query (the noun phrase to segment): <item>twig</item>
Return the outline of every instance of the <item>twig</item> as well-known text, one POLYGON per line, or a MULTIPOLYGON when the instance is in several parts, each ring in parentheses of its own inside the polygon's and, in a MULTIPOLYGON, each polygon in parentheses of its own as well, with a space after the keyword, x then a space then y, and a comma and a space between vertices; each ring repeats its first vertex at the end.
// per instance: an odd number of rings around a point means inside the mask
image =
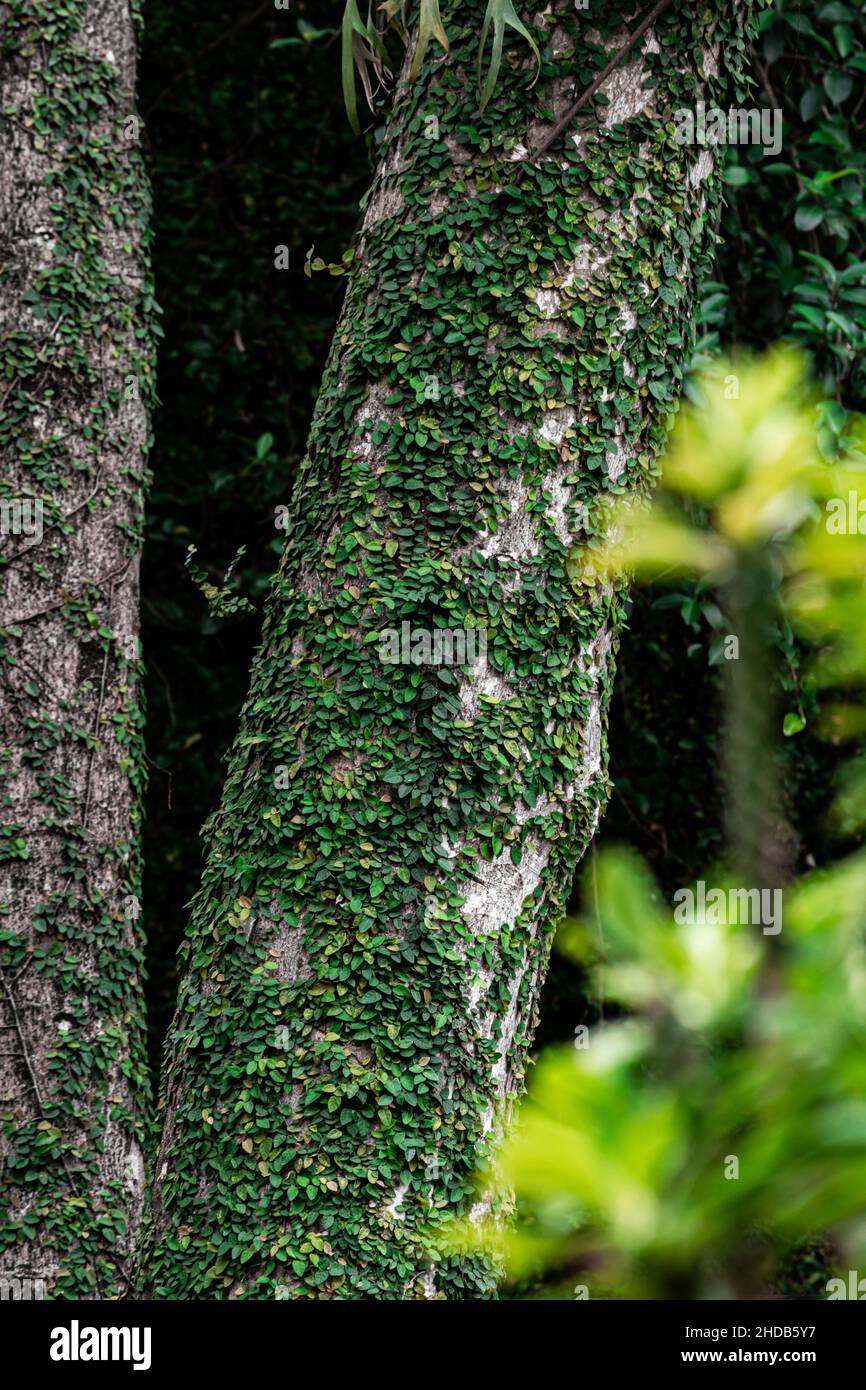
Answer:
POLYGON ((36 1076, 31 1062, 17 1008, 9 986, 4 977, 0 977, 14 1023, 25 1064, 38 1105, 40 1115, 44 1120, 44 1104, 36 1076))
POLYGON ((596 924, 598 935, 600 956, 597 977, 597 985, 599 1001, 599 1013, 600 1021, 603 1025, 605 1018, 605 1009, 603 963, 605 952, 605 944, 601 919, 597 879, 597 845, 594 838, 591 845, 592 881, 594 909, 596 924))
POLYGON ((621 803, 627 815, 636 827, 648 836, 662 851, 664 855, 677 861, 686 871, 690 872, 692 866, 679 854, 669 846, 666 839, 662 839, 655 833, 652 825, 639 817, 635 812, 622 792, 618 784, 614 784, 613 797, 621 803))
MULTIPOLYGON (((108 641, 105 646, 99 698, 94 722, 93 735, 94 743, 89 752, 84 809, 82 824, 83 829, 87 830, 91 798, 92 775, 96 751, 100 747, 99 738, 99 725, 101 721, 105 691, 109 654, 111 645, 108 641)), ((115 590, 115 579, 112 579, 107 603, 106 626, 110 626, 113 601, 115 590)))

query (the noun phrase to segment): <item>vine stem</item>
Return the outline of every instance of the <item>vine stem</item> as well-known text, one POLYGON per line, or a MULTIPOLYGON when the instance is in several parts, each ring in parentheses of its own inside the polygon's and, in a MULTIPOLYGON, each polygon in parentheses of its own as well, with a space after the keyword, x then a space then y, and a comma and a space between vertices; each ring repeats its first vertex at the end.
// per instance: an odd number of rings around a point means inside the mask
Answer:
POLYGON ((13 995, 9 986, 4 978, 0 976, 3 987, 5 993, 19 1041, 23 1058, 37 1102, 41 1118, 44 1119, 44 1103, 28 1050, 22 1026, 13 995))
POLYGON ((8 619, 4 618, 2 625, 6 627, 19 625, 36 619, 65 606, 85 592, 92 585, 99 588, 109 580, 129 569, 131 561, 127 561, 119 565, 113 570, 100 577, 86 580, 74 590, 65 592, 65 596, 39 610, 32 613, 13 617, 8 619))
MULTIPOLYGON (((101 720, 104 700, 109 654, 111 644, 108 640, 105 646, 99 698, 93 729, 93 747, 89 749, 84 811, 82 823, 83 830, 87 830, 91 799, 92 774, 95 754, 99 745, 99 725, 101 720)), ((107 606, 107 625, 111 624, 112 608, 117 580, 113 578, 110 585, 107 606)), ((124 577, 129 568, 127 564, 124 577)))

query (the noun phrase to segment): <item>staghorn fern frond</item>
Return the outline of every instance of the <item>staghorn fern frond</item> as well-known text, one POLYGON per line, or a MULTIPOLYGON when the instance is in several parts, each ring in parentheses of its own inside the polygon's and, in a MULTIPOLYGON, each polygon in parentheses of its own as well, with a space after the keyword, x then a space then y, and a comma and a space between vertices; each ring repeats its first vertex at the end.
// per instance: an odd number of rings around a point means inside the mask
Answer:
POLYGON ((418 36, 410 70, 410 76, 413 80, 420 72, 431 38, 435 37, 445 51, 448 52, 449 42, 441 20, 438 0, 420 0, 420 6, 418 28, 418 36))
POLYGON ((373 102, 372 86, 370 76, 372 71, 378 82, 382 82, 384 70, 390 67, 382 36, 384 29, 391 18, 387 11, 394 9, 393 5, 378 6, 380 20, 375 21, 369 9, 366 23, 362 20, 356 0, 346 0, 342 26, 342 83, 345 103, 350 122, 356 134, 360 134, 360 124, 358 116, 355 72, 357 68, 368 104, 372 110, 373 102))
POLYGON ((512 0, 489 0, 488 6, 482 27, 478 57, 478 81, 481 88, 481 71, 488 32, 493 26, 493 47, 490 65, 481 93, 480 109, 483 112, 493 92, 500 69, 505 28, 509 26, 514 29, 528 42, 536 61, 536 76, 533 81, 537 80, 541 60, 538 48, 534 40, 515 12, 512 0))
MULTIPOLYGON (((409 77, 415 79, 421 70, 432 39, 437 41, 446 54, 449 50, 449 40, 442 21, 438 0, 418 0, 416 14, 410 18, 408 0, 383 0, 376 8, 375 19, 371 7, 365 24, 358 9, 358 0, 346 0, 342 29, 342 82, 346 109, 353 129, 360 134, 360 125, 357 106, 356 69, 369 107, 373 110, 373 76, 380 86, 391 67, 384 44, 384 34, 390 29, 396 32, 404 47, 410 47, 412 26, 416 30, 409 77)), ((537 72, 540 67, 540 54, 534 39, 517 14, 511 0, 489 0, 481 31, 478 55, 478 79, 481 111, 485 109, 493 92, 501 66, 505 29, 510 26, 527 41, 535 57, 537 72), (482 85, 484 53, 491 28, 493 36, 491 61, 482 85)))

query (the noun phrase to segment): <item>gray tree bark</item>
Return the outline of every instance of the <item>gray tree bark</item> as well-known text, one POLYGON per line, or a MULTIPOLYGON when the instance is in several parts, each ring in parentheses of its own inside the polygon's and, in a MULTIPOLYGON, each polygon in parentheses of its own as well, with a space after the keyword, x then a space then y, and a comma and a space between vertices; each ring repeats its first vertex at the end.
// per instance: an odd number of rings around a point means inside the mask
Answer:
POLYGON ((3 62, 0 80, 0 515, 3 531, 0 570, 0 968, 0 1291, 5 1296, 118 1297, 126 1290, 143 1193, 142 1129, 149 1097, 145 1066, 138 836, 144 775, 138 631, 138 571, 154 361, 153 301, 148 256, 149 194, 134 103, 137 9, 123 0, 27 0, 0 4, 3 62))

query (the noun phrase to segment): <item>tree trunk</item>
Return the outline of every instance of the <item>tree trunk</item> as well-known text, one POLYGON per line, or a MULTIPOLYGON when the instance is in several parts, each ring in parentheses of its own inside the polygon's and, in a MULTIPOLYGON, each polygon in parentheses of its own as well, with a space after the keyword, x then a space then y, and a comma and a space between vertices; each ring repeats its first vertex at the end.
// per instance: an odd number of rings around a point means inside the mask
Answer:
POLYGON ((170 1040, 147 1254, 147 1288, 164 1297, 482 1297, 494 1290, 495 1269, 430 1248, 426 1232, 451 1214, 479 1214, 472 1173, 520 1090, 553 928, 607 796, 605 729, 620 603, 608 589, 570 586, 565 562, 572 547, 590 544, 607 497, 649 483, 674 408, 698 284, 712 262, 720 179, 711 150, 675 145, 671 111, 723 98, 742 46, 743 5, 677 2, 649 29, 567 133, 532 163, 540 141, 644 17, 628 2, 577 13, 570 0, 535 18, 544 47, 542 78, 530 91, 531 58, 512 33, 492 104, 478 115, 474 65, 483 4, 450 5, 451 56, 399 85, 319 401, 220 809, 206 826, 207 864, 183 953, 185 972, 170 1040))
POLYGON ((143 1196, 142 1128, 147 1107, 139 904, 139 834, 143 765, 138 624, 138 562, 154 360, 153 303, 147 256, 149 194, 134 111, 135 30, 127 0, 27 0, 0 5, 3 52, 0 151, 0 344, 2 557, 2 810, 0 978, 0 1102, 2 1133, 0 1281, 4 1296, 115 1297, 125 1292, 143 1196))

